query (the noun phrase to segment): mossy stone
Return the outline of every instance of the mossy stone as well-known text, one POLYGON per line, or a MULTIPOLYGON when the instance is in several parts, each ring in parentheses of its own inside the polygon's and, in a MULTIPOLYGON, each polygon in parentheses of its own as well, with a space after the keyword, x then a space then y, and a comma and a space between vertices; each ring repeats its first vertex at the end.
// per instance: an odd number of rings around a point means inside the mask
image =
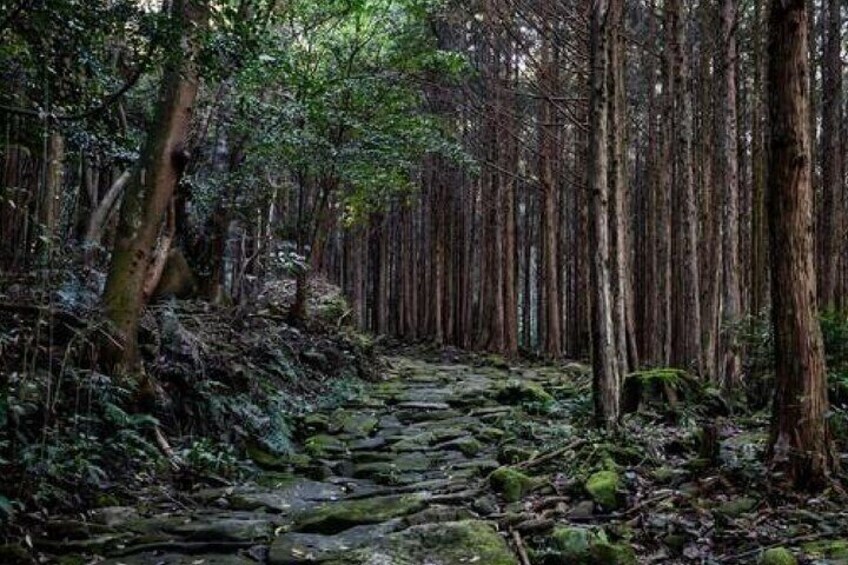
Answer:
POLYGON ((98 495, 95 500, 95 506, 98 508, 103 508, 120 506, 121 504, 116 496, 108 493, 103 493, 98 495))
POLYGON ((472 457, 481 451, 483 447, 481 443, 474 438, 469 436, 456 439, 444 444, 445 449, 454 449, 459 451, 467 457, 472 457))
POLYGON ((839 561, 848 561, 848 539, 840 539, 838 540, 826 540, 808 543, 802 546, 803 552, 809 557, 813 559, 825 559, 839 561))
POLYGON ((338 438, 323 434, 310 437, 306 441, 304 447, 305 451, 312 457, 318 458, 337 453, 343 453, 345 450, 345 445, 338 438))
POLYGON ((590 553, 593 563, 609 565, 636 565, 637 563, 635 552, 631 546, 623 543, 617 544, 611 543, 603 539, 597 539, 591 544, 590 553))
POLYGON ((246 453, 249 459, 258 466, 264 469, 275 470, 286 469, 290 463, 286 458, 272 453, 254 444, 249 444, 246 449, 246 453))
POLYGON ((508 444, 500 447, 498 454, 498 461, 505 465, 509 465, 523 462, 528 460, 533 455, 533 451, 513 444, 508 444))
POLYGON ((766 550, 760 557, 758 564, 761 565, 796 565, 797 561, 791 551, 784 547, 777 547, 766 550))
MULTIPOLYGON (((427 524, 411 527, 406 530, 388 535, 384 541, 375 543, 376 547, 363 550, 368 556, 361 563, 378 563, 373 557, 375 550, 378 557, 382 557, 381 563, 476 563, 488 565, 517 565, 517 560, 501 535, 487 522, 476 520, 463 520, 459 521, 427 524)), ((338 563, 348 564, 352 561, 342 561, 338 563)))
POLYGON ((588 559, 591 539, 591 533, 587 528, 573 527, 557 527, 553 532, 550 539, 552 547, 558 551, 565 562, 569 562, 576 563, 588 559))
POLYGON ((312 433, 325 432, 329 426, 329 419, 327 415, 322 413, 312 413, 303 417, 302 422, 302 427, 306 430, 312 433))
POLYGON ((535 382, 523 380, 510 380, 504 387, 499 390, 496 397, 497 401, 506 404, 534 403, 544 405, 549 405, 553 403, 554 399, 550 394, 546 392, 542 386, 535 382))
POLYGON ((517 502, 536 487, 536 480, 510 467, 504 466, 492 472, 489 476, 489 482, 493 489, 500 494, 508 502, 517 502))
POLYGON ((297 517, 295 530, 310 533, 335 534, 352 527, 367 524, 374 524, 401 517, 423 510, 426 505, 423 497, 419 495, 391 495, 360 499, 346 500, 329 503, 306 512, 297 517))
POLYGON ((585 483, 585 488, 594 501, 607 509, 614 509, 618 507, 618 500, 617 491, 620 485, 620 479, 617 472, 609 470, 604 470, 592 474, 585 483))
POLYGON ((715 512, 720 515, 729 518, 735 518, 741 515, 752 511, 757 505, 757 499, 744 496, 733 499, 722 504, 715 509, 715 512))
POLYGON ((377 426, 379 422, 377 418, 371 414, 358 411, 338 410, 331 415, 328 428, 331 433, 337 433, 342 432, 356 436, 368 436, 377 426))

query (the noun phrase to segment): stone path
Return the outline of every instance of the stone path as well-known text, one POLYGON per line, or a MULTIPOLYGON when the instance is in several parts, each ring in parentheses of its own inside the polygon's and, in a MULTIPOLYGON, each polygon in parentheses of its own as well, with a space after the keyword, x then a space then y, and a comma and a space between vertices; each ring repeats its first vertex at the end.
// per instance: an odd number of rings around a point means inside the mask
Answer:
POLYGON ((282 458, 254 450, 251 457, 266 470, 254 483, 237 487, 208 489, 186 495, 188 502, 164 502, 160 508, 138 509, 121 507, 103 508, 85 521, 59 520, 51 523, 51 535, 38 542, 45 551, 63 554, 64 563, 87 562, 83 555, 104 555, 106 564, 233 564, 263 562, 277 565, 307 563, 378 565, 450 565, 454 564, 509 565, 520 563, 512 540, 496 527, 495 517, 522 510, 519 498, 541 484, 507 466, 556 445, 565 424, 553 427, 545 415, 548 405, 573 394, 573 382, 567 371, 426 363, 404 358, 392 358, 386 381, 368 386, 362 397, 331 412, 310 414, 300 421, 301 452, 282 458))

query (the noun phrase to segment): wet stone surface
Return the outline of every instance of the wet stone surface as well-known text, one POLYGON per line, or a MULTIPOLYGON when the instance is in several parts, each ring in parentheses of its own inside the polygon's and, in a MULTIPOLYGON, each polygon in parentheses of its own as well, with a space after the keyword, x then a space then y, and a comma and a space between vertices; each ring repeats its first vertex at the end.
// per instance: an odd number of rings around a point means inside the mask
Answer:
POLYGON ((539 451, 540 446, 526 445, 503 448, 516 442, 508 423, 533 418, 554 398, 546 391, 561 386, 560 375, 525 369, 432 364, 405 358, 391 358, 384 381, 366 386, 362 397, 326 413, 309 414, 300 421, 299 453, 284 459, 253 458, 265 471, 249 484, 181 493, 184 502, 140 509, 119 507, 101 509, 85 520, 65 520, 36 544, 63 563, 186 564, 202 565, 255 563, 290 564, 304 563, 406 565, 450 565, 455 564, 512 565, 520 562, 511 537, 490 517, 500 515, 537 482, 508 482, 515 478, 502 472, 491 479, 492 472, 539 451))

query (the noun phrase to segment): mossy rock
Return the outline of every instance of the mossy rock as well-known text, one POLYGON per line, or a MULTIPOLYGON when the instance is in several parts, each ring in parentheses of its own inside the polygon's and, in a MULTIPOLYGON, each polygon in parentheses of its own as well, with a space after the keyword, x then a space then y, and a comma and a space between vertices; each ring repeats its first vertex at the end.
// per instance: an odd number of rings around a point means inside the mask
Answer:
POLYGON ((619 505, 617 492, 620 486, 620 477, 615 471, 605 470, 592 474, 585 483, 585 489, 595 502, 609 510, 616 509, 619 505))
POLYGON ((572 563, 577 563, 586 560, 589 556, 589 552, 592 535, 589 529, 577 527, 558 527, 553 532, 550 538, 551 546, 558 551, 563 562, 572 563))
POLYGON ((332 414, 329 421, 328 430, 332 433, 336 433, 343 432, 355 436, 367 436, 371 434, 377 426, 379 421, 374 415, 358 411, 339 410, 332 414))
POLYGON ((637 565, 637 560, 635 552, 631 546, 623 543, 616 544, 603 540, 598 540, 591 545, 590 552, 592 559, 592 563, 611 565, 637 565))
POLYGON ((806 556, 812 559, 822 559, 833 560, 839 562, 848 562, 848 539, 841 539, 837 540, 826 540, 807 543, 802 546, 802 550, 806 556))
POLYGON ((346 448, 343 442, 337 438, 326 434, 321 434, 310 437, 306 440, 304 446, 305 451, 312 457, 319 458, 334 454, 344 453, 346 448))
POLYGON ((95 508, 105 508, 112 507, 121 506, 119 499, 115 495, 108 493, 102 493, 98 494, 95 500, 95 508))
POLYGON ((515 502, 521 499, 535 488, 538 484, 537 480, 525 474, 510 467, 504 466, 492 472, 489 476, 489 482, 492 488, 497 492, 508 502, 515 502))
POLYGON ((472 457, 479 453, 482 450, 483 446, 479 441, 472 437, 468 436, 452 440, 442 445, 443 448, 457 450, 467 457, 472 457))
POLYGON ((611 543, 603 531, 594 532, 587 528, 575 527, 558 527, 553 532, 550 538, 550 545, 558 557, 558 562, 571 565, 591 565, 595 564, 614 565, 633 565, 637 563, 635 552, 629 545, 622 543, 611 543))
POLYGON ((305 512, 297 517, 295 529, 302 532, 310 533, 335 534, 356 526, 368 524, 374 524, 401 517, 423 510, 427 506, 422 495, 393 495, 341 501, 329 503, 305 512))
POLYGON ((797 560, 791 551, 783 547, 775 547, 767 550, 763 552, 758 561, 758 565, 797 565, 797 560))
POLYGON ((531 381, 512 379, 505 386, 498 391, 496 399, 500 403, 513 405, 518 404, 532 403, 544 406, 548 406, 554 402, 554 398, 539 384, 531 381))
POLYGON ((731 500, 724 503, 714 509, 715 513, 726 518, 736 518, 742 515, 750 512, 754 510, 758 503, 756 499, 747 496, 743 496, 731 500))
POLYGON ((450 564, 473 563, 489 565, 517 565, 518 561, 500 534, 490 525, 483 521, 475 520, 464 520, 460 521, 428 524, 410 527, 400 532, 391 534, 369 546, 353 552, 341 560, 328 562, 332 565, 361 565, 375 563, 427 563, 450 564))
POLYGON ((289 467, 291 463, 287 457, 275 454, 255 444, 251 444, 246 447, 246 456, 258 466, 264 469, 273 470, 284 470, 289 467))
POLYGON ((257 485, 268 488, 282 488, 296 483, 299 479, 290 473, 284 472, 271 471, 262 473, 255 478, 255 481, 257 485))
POLYGON ((475 434, 480 440, 488 442, 494 442, 499 440, 504 437, 505 431, 499 428, 495 427, 484 427, 475 432, 475 434))
POLYGON ((312 413, 303 417, 301 421, 301 425, 304 430, 311 433, 319 433, 326 432, 329 427, 329 419, 327 415, 322 413, 312 413))

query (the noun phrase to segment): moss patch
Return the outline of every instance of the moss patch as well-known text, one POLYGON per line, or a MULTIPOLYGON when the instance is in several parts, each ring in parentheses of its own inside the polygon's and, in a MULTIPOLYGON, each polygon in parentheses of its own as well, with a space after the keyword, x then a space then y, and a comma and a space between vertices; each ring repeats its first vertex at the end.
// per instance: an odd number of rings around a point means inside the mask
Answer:
POLYGON ((339 439, 328 435, 320 434, 311 437, 306 440, 304 447, 305 451, 311 456, 316 458, 325 457, 331 454, 345 452, 345 445, 339 439))
POLYGON ((620 480, 619 475, 614 471, 607 470, 597 472, 590 476, 585 485, 585 489, 596 502, 607 509, 614 509, 618 507, 618 502, 617 491, 620 485, 620 480))
POLYGON ((758 560, 759 565, 796 565, 797 561, 791 551, 783 547, 767 549, 760 557, 759 562, 758 560))
POLYGON ((492 472, 489 476, 489 482, 492 488, 501 495, 508 502, 517 502, 536 487, 536 480, 510 467, 502 467, 492 472))
POLYGON ((422 510, 426 505, 423 498, 419 495, 406 495, 402 496, 386 496, 354 500, 347 500, 327 504, 298 516, 295 530, 310 533, 335 534, 352 527, 367 524, 374 524, 400 517, 422 510))

